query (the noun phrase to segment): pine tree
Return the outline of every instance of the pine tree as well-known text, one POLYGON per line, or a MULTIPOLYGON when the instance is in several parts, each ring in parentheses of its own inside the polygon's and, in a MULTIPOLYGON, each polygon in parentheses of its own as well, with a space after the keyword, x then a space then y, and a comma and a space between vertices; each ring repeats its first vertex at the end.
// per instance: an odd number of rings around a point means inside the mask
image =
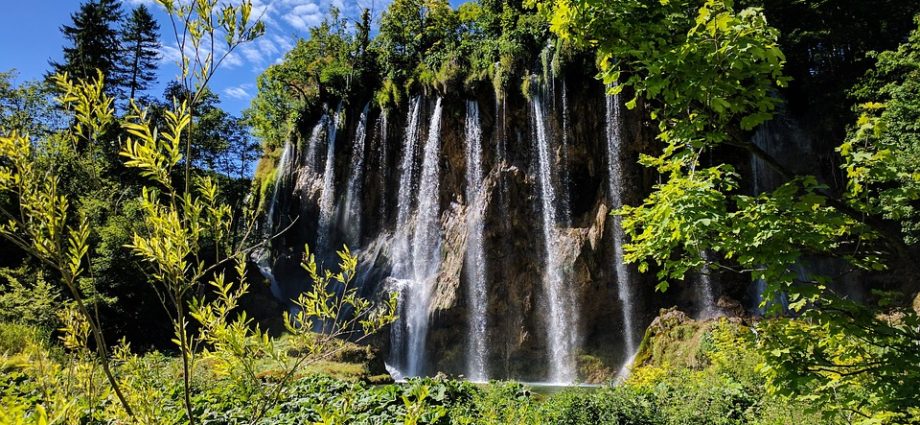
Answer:
POLYGON ((63 63, 51 62, 55 73, 67 73, 76 79, 96 78, 97 69, 105 76, 109 92, 116 92, 120 88, 122 71, 120 65, 121 48, 117 28, 122 18, 119 0, 93 0, 82 4, 77 12, 71 15, 72 25, 61 26, 61 31, 70 43, 70 47, 65 47, 63 63))
POLYGON ((129 92, 129 98, 135 98, 136 92, 146 90, 156 78, 157 64, 160 58, 159 25, 144 5, 140 5, 132 11, 121 31, 121 43, 126 52, 122 57, 122 68, 124 72, 124 85, 129 92))

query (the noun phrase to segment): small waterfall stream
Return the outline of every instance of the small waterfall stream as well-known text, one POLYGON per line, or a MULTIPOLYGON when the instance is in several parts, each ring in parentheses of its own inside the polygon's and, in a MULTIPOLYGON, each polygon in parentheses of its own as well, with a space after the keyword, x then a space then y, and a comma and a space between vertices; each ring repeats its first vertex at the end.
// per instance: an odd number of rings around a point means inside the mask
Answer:
MULTIPOLYGON (((379 183, 380 188, 388 188, 389 167, 388 154, 388 113, 385 109, 381 114, 378 121, 379 159, 378 163, 379 183)), ((379 214, 380 228, 383 229, 386 227, 388 214, 388 190, 380 190, 379 214)))
POLYGON ((415 171, 416 154, 420 115, 421 100, 415 97, 411 102, 409 110, 408 122, 405 133, 404 148, 402 153, 403 157, 400 163, 400 173, 397 203, 397 231, 404 234, 406 233, 404 228, 408 221, 413 205, 412 201, 413 196, 416 192, 415 171))
POLYGON ((483 382, 488 380, 486 339, 487 323, 487 301, 486 264, 483 239, 484 225, 483 209, 479 202, 481 198, 483 189, 482 148, 481 144, 482 134, 480 125, 479 108, 477 101, 467 101, 465 127, 467 168, 466 173, 467 225, 467 249, 465 255, 466 287, 469 310, 469 324, 467 352, 467 378, 474 381, 483 382))
MULTIPOLYGON (((695 287, 696 297, 698 304, 698 319, 707 319, 716 316, 718 312, 715 300, 715 296, 711 273, 709 266, 705 264, 697 274, 695 287)), ((709 253, 703 252, 702 257, 708 264, 709 260, 709 253)))
POLYGON ((368 102, 361 113, 356 131, 349 177, 346 188, 344 225, 346 230, 347 242, 350 247, 359 247, 362 227, 362 199, 365 155, 366 125, 370 105, 368 102))
POLYGON ((257 267, 261 275, 269 281, 271 294, 278 299, 282 299, 282 293, 279 285, 273 274, 271 260, 271 251, 268 246, 268 242, 274 234, 274 216, 277 208, 279 191, 283 184, 283 180, 286 178, 293 163, 293 144, 288 140, 285 144, 283 150, 276 167, 273 191, 269 206, 265 217, 264 228, 262 232, 262 236, 265 240, 265 244, 252 252, 250 257, 257 267))
POLYGON ((578 340, 577 317, 578 311, 574 304, 572 293, 565 283, 563 267, 558 249, 560 233, 557 227, 557 201, 556 190, 553 185, 552 152, 546 126, 546 117, 541 97, 536 94, 531 101, 536 139, 536 149, 539 167, 537 177, 539 184, 545 253, 544 262, 543 282, 547 306, 546 323, 550 365, 549 382, 565 384, 574 382, 576 378, 575 352, 578 340))
POLYGON ((278 201, 279 190, 282 185, 282 181, 286 177, 292 162, 293 149, 293 145, 290 141, 286 141, 283 150, 278 162, 275 172, 274 185, 272 195, 266 216, 264 236, 269 239, 274 231, 274 217, 278 201))
POLYGON ((320 212, 319 216, 318 237, 318 252, 322 254, 328 254, 330 249, 329 242, 331 235, 331 227, 334 214, 335 186, 334 188, 335 172, 335 147, 337 131, 341 124, 343 102, 340 102, 331 121, 329 130, 327 134, 327 148, 325 165, 323 177, 323 187, 319 204, 320 212))
POLYGON ((394 374, 402 378, 409 374, 408 362, 410 346, 407 342, 409 306, 410 301, 407 286, 411 284, 410 259, 410 225, 409 221, 416 184, 414 177, 415 172, 416 150, 421 109, 421 99, 416 97, 410 102, 403 146, 399 167, 399 184, 397 196, 397 219, 392 250, 394 259, 393 270, 393 286, 397 293, 399 302, 398 321, 391 326, 391 345, 389 365, 394 374))
MULTIPOLYGON (((616 274, 617 291, 621 304, 625 357, 629 358, 635 354, 637 348, 635 340, 635 314, 633 286, 631 272, 624 260, 624 251, 623 246, 626 240, 619 216, 614 216, 612 229, 614 253, 614 267, 616 274)), ((615 210, 623 207, 622 193, 623 187, 622 156, 622 122, 620 101, 619 96, 607 96, 606 103, 608 170, 608 194, 611 204, 611 209, 615 210)))
POLYGON ((318 157, 317 152, 320 141, 328 127, 328 119, 327 115, 323 115, 314 127, 311 132, 310 138, 308 139, 305 159, 304 164, 311 169, 316 169, 318 157))
POLYGON ((569 111, 567 83, 563 80, 561 96, 562 98, 561 112, 562 118, 562 132, 561 139, 562 143, 561 150, 561 169, 562 205, 563 210, 565 213, 565 225, 571 226, 571 183, 569 157, 569 111))

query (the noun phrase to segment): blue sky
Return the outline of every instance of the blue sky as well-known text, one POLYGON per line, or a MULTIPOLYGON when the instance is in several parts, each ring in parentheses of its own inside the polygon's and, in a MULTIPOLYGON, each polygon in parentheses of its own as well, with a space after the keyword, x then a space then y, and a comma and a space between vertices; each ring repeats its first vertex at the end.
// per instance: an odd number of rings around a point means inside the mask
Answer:
MULTIPOLYGON (((248 106, 251 98, 255 93, 255 79, 266 67, 279 60, 293 45, 298 38, 307 37, 309 28, 319 23, 333 6, 343 10, 346 16, 357 16, 363 8, 371 8, 377 17, 391 0, 254 0, 254 16, 262 16, 266 24, 266 34, 255 42, 245 45, 231 53, 211 83, 212 90, 219 94, 224 108, 229 112, 237 114, 248 106)), ((60 26, 71 22, 70 15, 79 8, 80 0, 31 0, 27 1, 6 1, 0 19, 0 71, 17 68, 20 80, 40 79, 49 68, 49 60, 60 61, 65 41, 59 30, 60 26)), ((165 84, 177 76, 176 60, 178 51, 167 16, 153 0, 124 0, 123 8, 126 12, 138 4, 145 3, 160 22, 163 54, 158 85, 147 94, 161 96, 165 84)), ((451 0, 455 5, 463 1, 451 0)))

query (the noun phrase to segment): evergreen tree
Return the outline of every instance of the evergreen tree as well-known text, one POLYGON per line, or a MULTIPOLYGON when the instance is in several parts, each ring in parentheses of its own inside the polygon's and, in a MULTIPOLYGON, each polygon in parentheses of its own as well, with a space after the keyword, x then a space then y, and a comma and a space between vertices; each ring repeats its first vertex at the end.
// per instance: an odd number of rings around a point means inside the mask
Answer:
POLYGON ((82 4, 77 12, 71 15, 72 25, 61 26, 61 31, 70 43, 70 47, 65 47, 63 63, 51 62, 55 73, 67 73, 76 79, 95 78, 97 69, 102 72, 106 79, 108 92, 116 92, 121 85, 121 75, 120 58, 121 48, 117 28, 123 17, 118 0, 93 0, 82 4))
POLYGON ((122 57, 122 68, 124 72, 124 83, 131 99, 135 98, 136 92, 146 90, 156 78, 157 64, 160 58, 159 25, 144 5, 140 5, 132 11, 121 31, 121 43, 126 52, 122 57))

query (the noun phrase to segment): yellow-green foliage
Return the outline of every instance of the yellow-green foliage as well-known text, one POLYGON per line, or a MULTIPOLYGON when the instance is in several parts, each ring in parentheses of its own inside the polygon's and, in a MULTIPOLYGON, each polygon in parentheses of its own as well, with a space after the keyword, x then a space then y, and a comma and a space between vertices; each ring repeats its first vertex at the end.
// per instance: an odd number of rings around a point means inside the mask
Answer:
POLYGON ((25 267, 14 269, 0 268, 0 321, 11 321, 34 325, 54 325, 54 312, 61 292, 44 278, 44 273, 25 267))

